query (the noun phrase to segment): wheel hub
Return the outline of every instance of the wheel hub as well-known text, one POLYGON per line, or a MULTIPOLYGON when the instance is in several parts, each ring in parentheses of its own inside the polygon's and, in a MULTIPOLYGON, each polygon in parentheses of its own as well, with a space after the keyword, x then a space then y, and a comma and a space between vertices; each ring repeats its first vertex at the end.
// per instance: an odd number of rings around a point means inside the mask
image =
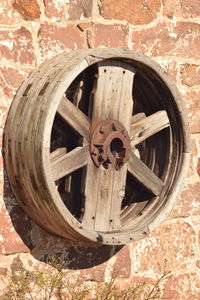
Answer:
POLYGON ((119 121, 113 120, 105 120, 100 123, 91 134, 90 151, 92 159, 96 167, 100 167, 102 164, 106 168, 108 168, 108 164, 112 164, 117 171, 122 165, 126 163, 129 159, 131 148, 130 139, 127 131, 124 127, 119 121))

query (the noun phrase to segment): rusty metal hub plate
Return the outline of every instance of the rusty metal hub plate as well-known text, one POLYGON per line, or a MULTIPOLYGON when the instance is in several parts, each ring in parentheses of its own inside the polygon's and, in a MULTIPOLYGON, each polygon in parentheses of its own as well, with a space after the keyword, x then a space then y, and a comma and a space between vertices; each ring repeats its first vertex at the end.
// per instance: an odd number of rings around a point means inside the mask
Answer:
POLYGON ((130 153, 131 149, 130 139, 127 131, 124 127, 119 121, 115 120, 105 120, 100 123, 91 134, 90 151, 92 159, 96 167, 100 167, 101 165, 107 169, 110 163, 117 171, 124 164, 129 160, 130 153))

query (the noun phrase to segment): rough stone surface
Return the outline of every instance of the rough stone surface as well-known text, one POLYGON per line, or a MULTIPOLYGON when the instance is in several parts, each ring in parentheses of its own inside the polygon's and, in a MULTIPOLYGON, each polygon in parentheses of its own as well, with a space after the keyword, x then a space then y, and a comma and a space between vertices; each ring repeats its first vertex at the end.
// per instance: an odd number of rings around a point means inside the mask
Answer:
POLYGON ((192 24, 188 22, 177 22, 176 24, 163 22, 159 23, 155 27, 142 30, 133 30, 132 37, 133 49, 144 53, 150 56, 175 56, 183 58, 190 58, 199 59, 199 54, 198 50, 200 45, 200 24, 192 24))
POLYGON ((186 185, 175 207, 170 215, 170 218, 184 217, 191 216, 199 215, 200 213, 199 199, 200 191, 200 182, 196 182, 196 183, 186 185))
POLYGON ((113 266, 113 270, 114 274, 119 274, 120 278, 129 278, 131 274, 131 265, 130 254, 130 250, 128 246, 124 246, 116 255, 116 260, 113 266))
POLYGON ((163 12, 164 16, 166 16, 171 19, 176 16, 180 16, 181 14, 180 4, 180 0, 162 0, 163 8, 163 12))
POLYGON ((190 164, 189 168, 188 177, 196 175, 198 171, 197 166, 198 162, 199 150, 198 150, 200 142, 198 137, 197 139, 192 139, 191 142, 191 149, 190 164))
POLYGON ((64 1, 48 0, 44 0, 45 14, 47 17, 55 21, 67 19, 65 20, 80 20, 91 17, 92 14, 93 2, 92 0, 78 0, 64 1))
POLYGON ((102 0, 100 6, 100 11, 102 16, 107 19, 113 19, 124 20, 130 23, 131 24, 138 25, 147 24, 154 20, 157 16, 160 10, 161 2, 160 0, 134 0, 136 1, 128 0, 127 1, 121 0, 116 1, 114 0, 102 0))
POLYGON ((39 33, 39 37, 40 45, 42 56, 44 56, 47 58, 51 57, 55 55, 60 52, 62 52, 65 50, 74 50, 85 47, 84 46, 84 41, 82 36, 80 30, 77 29, 77 27, 73 25, 63 26, 62 27, 54 25, 46 24, 42 24, 39 33))
POLYGON ((18 234, 16 233, 15 229, 12 224, 11 220, 5 207, 2 207, 0 213, 1 224, 0 231, 0 240, 3 241, 0 245, 0 255, 5 254, 3 255, 7 255, 24 252, 29 252, 29 250, 25 245, 18 234))
POLYGON ((68 11, 69 19, 69 20, 73 20, 91 17, 92 14, 93 2, 92 0, 72 0, 69 5, 68 11))
POLYGON ((13 2, 12 0, 9 0, 5 1, 1 1, 0 19, 0 24, 5 25, 12 25, 16 23, 20 22, 21 16, 13 7, 13 2))
POLYGON ((25 72, 19 71, 17 69, 10 67, 3 66, 1 67, 0 68, 0 88, 1 106, 5 108, 3 109, 2 107, 2 112, 4 111, 6 114, 8 111, 8 103, 11 102, 18 88, 21 84, 22 82, 25 78, 27 74, 25 72))
POLYGON ((78 276, 82 279, 88 281, 100 281, 104 280, 105 272, 108 261, 106 261, 106 262, 94 267, 89 268, 81 270, 78 271, 78 276))
POLYGON ((200 65, 190 64, 186 63, 181 65, 180 74, 180 78, 181 82, 184 86, 191 87, 200 86, 200 65))
POLYGON ((25 19, 32 20, 36 19, 40 17, 40 8, 38 3, 37 0, 14 0, 13 5, 13 6, 25 19))
POLYGON ((194 257, 195 245, 195 233, 192 227, 186 222, 177 221, 175 222, 170 222, 161 226, 161 227, 148 237, 138 242, 131 247, 131 255, 133 267, 135 272, 146 272, 151 270, 156 273, 162 273, 165 267, 166 269, 171 271, 174 270, 178 271, 184 270, 190 266, 186 262, 187 260, 194 257), (151 256, 154 259, 150 259, 151 256))
POLYGON ((199 9, 200 1, 198 0, 180 0, 181 9, 182 11, 182 15, 183 17, 190 18, 199 17, 199 9))
POLYGON ((198 279, 198 274, 193 273, 189 273, 187 274, 172 276, 170 278, 167 282, 164 288, 164 292, 162 297, 161 299, 167 299, 178 300, 176 299, 187 300, 191 299, 194 300, 198 300, 200 297, 200 291, 198 287, 196 285, 198 279))
POLYGON ((116 25, 118 24, 112 25, 106 25, 98 24, 93 26, 93 33, 92 40, 89 41, 93 48, 94 47, 116 47, 123 48, 127 47, 127 39, 128 27, 123 25, 116 25))
POLYGON ((6 59, 11 61, 14 62, 18 62, 24 64, 34 64, 35 62, 35 56, 32 37, 31 33, 28 29, 23 26, 19 28, 19 29, 6 31, 1 29, 0 34, 0 55, 2 59, 6 59))
POLYGON ((191 18, 199 17, 199 7, 200 3, 199 0, 162 0, 163 6, 163 12, 164 16, 166 16, 171 19, 172 18, 180 17, 191 18))
POLYGON ((175 61, 171 60, 156 59, 156 60, 158 63, 164 70, 168 75, 170 77, 176 82, 178 74, 177 73, 177 63, 175 61))
POLYGON ((44 5, 45 13, 46 17, 51 18, 53 18, 55 20, 60 20, 62 17, 64 13, 64 2, 60 1, 48 0, 44 0, 44 5))
POLYGON ((200 95, 200 90, 196 90, 194 91, 188 91, 184 96, 185 101, 188 108, 189 114, 189 121, 190 129, 192 133, 200 133, 200 122, 199 124, 200 116, 200 103, 199 99, 200 95))
POLYGON ((16 69, 8 67, 2 67, 0 69, 3 75, 4 79, 8 86, 15 88, 18 88, 21 84, 24 78, 24 76, 16 69))

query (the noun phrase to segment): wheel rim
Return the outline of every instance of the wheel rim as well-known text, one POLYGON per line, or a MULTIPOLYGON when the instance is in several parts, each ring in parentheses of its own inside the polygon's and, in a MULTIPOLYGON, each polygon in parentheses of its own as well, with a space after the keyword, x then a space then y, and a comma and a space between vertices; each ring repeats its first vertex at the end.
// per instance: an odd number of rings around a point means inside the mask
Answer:
POLYGON ((179 190, 179 186, 186 174, 188 163, 189 142, 186 117, 178 91, 158 65, 143 55, 125 50, 118 49, 94 49, 85 51, 79 51, 69 55, 64 55, 54 59, 41 68, 41 78, 37 78, 38 72, 29 79, 29 84, 25 83, 19 92, 18 99, 23 95, 24 103, 27 97, 30 98, 34 90, 35 96, 31 103, 19 109, 19 104, 15 104, 11 110, 10 120, 22 113, 27 117, 22 121, 16 121, 16 140, 10 141, 12 122, 8 120, 6 135, 8 153, 6 163, 11 184, 17 197, 27 212, 41 225, 52 232, 62 236, 74 239, 109 244, 124 244, 143 237, 159 225, 165 218, 173 206, 179 190), (112 119, 120 121, 130 134, 132 150, 129 161, 118 170, 112 168, 96 167, 90 157, 89 148, 91 133, 98 122, 112 119), (14 162, 14 157, 18 159, 22 152, 21 148, 13 149, 12 143, 16 145, 16 141, 23 143, 26 157, 22 159, 21 164, 14 162), (9 170, 13 169, 13 165, 20 178, 20 184, 27 187, 19 193, 18 183, 9 170), (25 125, 29 128, 23 134, 20 130, 21 125, 25 125), (88 88, 94 99, 88 99, 87 91, 82 91, 88 88), (23 198, 28 199, 28 205, 23 202, 23 198), (81 97, 80 95, 80 85, 83 84, 81 97), (96 87, 90 82, 91 76, 96 87), (110 92, 106 97, 105 90, 110 92), (30 156, 30 146, 33 147, 30 156), (165 155, 160 155, 165 149, 165 155), (24 142, 28 140, 28 147, 24 142), (46 69, 48 74, 43 75, 46 69), (78 103, 79 109, 74 106, 78 103), (67 100, 66 95, 72 100, 67 100), (93 108, 90 107, 93 100, 93 108), (34 207, 33 212, 29 210, 34 207))

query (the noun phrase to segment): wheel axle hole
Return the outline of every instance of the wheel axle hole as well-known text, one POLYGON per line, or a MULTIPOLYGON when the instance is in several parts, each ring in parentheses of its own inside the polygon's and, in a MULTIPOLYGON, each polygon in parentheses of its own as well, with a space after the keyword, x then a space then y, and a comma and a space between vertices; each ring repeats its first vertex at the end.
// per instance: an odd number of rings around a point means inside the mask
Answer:
POLYGON ((113 154, 114 157, 116 157, 116 155, 122 152, 123 152, 124 148, 123 150, 123 145, 122 141, 118 138, 114 139, 113 139, 110 145, 110 149, 112 154, 113 154))

